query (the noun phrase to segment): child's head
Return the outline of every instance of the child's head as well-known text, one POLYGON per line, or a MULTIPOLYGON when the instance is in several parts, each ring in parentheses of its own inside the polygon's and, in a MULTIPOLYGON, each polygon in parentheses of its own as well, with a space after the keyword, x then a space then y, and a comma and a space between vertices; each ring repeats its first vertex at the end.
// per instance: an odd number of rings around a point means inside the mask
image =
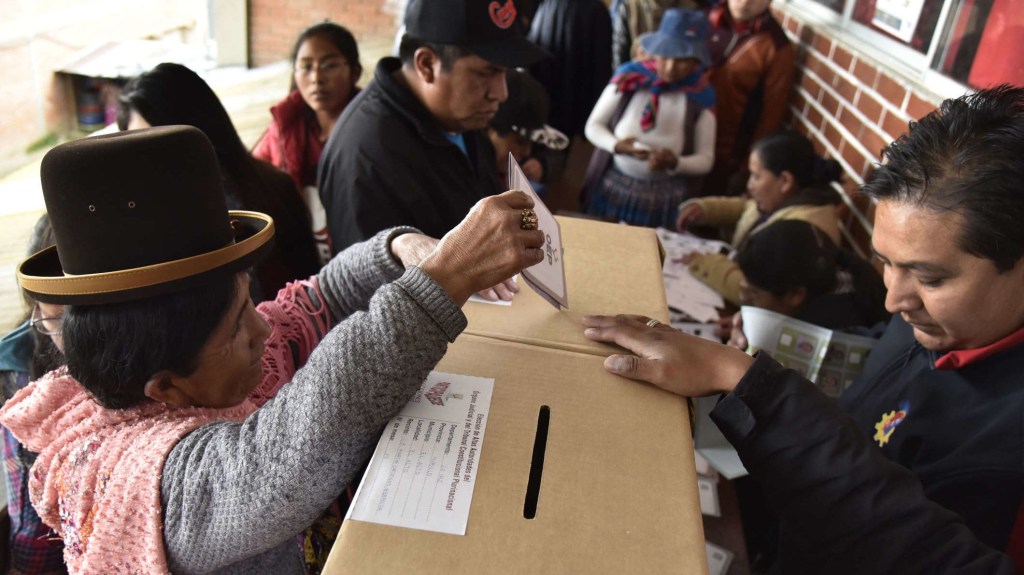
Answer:
POLYGON ((660 79, 670 83, 681 81, 700 68, 710 66, 710 57, 706 43, 710 26, 707 16, 702 11, 679 8, 672 8, 664 12, 658 30, 644 36, 640 42, 642 51, 650 56, 655 62, 657 72, 660 79))
POLYGON ((802 220, 780 220, 752 235, 737 256, 737 262, 744 276, 741 282, 741 300, 744 305, 751 305, 793 316, 809 301, 832 290, 836 282, 837 262, 840 250, 826 234, 814 225, 802 220))
POLYGON ((841 166, 833 160, 825 160, 817 155, 811 142, 805 136, 793 131, 782 131, 764 138, 755 143, 749 157, 748 167, 750 174, 747 185, 747 191, 763 213, 773 213, 781 204, 804 188, 825 185, 833 181, 838 181, 842 173, 841 166))
POLYGON ((495 149, 498 169, 504 174, 507 165, 509 152, 519 162, 523 162, 531 153, 533 143, 539 143, 553 149, 563 149, 569 144, 565 135, 546 124, 550 107, 549 97, 543 86, 526 72, 519 70, 510 70, 506 73, 508 97, 500 106, 496 114, 489 122, 488 135, 495 149))

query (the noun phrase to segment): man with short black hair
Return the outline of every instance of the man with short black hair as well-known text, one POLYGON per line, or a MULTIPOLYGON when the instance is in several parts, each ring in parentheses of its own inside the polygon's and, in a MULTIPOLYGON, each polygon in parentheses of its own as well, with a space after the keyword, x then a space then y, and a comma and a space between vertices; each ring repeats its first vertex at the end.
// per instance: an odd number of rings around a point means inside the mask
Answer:
POLYGON ((797 371, 784 369, 763 351, 753 359, 736 350, 688 336, 639 316, 584 317, 587 337, 615 343, 637 353, 607 358, 607 370, 687 396, 725 394, 710 414, 764 490, 766 503, 780 516, 778 570, 782 573, 928 573, 986 574, 1015 572, 1011 560, 995 551, 1004 551, 1022 567, 1024 554, 1024 335, 1024 196, 1020 183, 1024 178, 1024 88, 1003 85, 945 101, 938 110, 909 125, 908 132, 883 150, 884 160, 862 190, 876 202, 872 248, 883 267, 887 310, 895 315, 882 338, 872 349, 860 376, 834 405, 797 371))
POLYGON ((406 34, 400 45, 400 58, 384 58, 378 63, 372 83, 349 105, 332 132, 321 158, 318 176, 321 198, 327 212, 328 228, 336 251, 394 225, 411 225, 439 238, 457 224, 480 198, 505 190, 494 162, 494 151, 483 130, 507 96, 506 69, 530 65, 547 54, 527 40, 519 27, 515 1, 493 2, 482 0, 413 0, 406 10, 406 34))

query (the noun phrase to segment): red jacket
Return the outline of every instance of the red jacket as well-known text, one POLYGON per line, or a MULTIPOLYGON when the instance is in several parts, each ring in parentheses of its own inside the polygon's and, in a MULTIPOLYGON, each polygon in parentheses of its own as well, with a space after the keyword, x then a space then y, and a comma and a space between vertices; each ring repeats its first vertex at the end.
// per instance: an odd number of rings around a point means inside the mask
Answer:
POLYGON ((312 109, 306 104, 298 90, 293 90, 286 98, 270 109, 274 119, 251 153, 256 157, 265 160, 286 171, 293 179, 300 190, 307 186, 316 186, 316 172, 319 159, 323 149, 323 144, 320 140, 320 126, 312 109))
POLYGON ((724 3, 710 11, 709 18, 712 28, 709 45, 713 63, 710 72, 710 79, 716 91, 717 136, 716 141, 716 162, 732 160, 745 167, 751 144, 781 128, 790 100, 794 77, 796 50, 777 21, 767 12, 749 23, 741 24, 733 22, 724 3))

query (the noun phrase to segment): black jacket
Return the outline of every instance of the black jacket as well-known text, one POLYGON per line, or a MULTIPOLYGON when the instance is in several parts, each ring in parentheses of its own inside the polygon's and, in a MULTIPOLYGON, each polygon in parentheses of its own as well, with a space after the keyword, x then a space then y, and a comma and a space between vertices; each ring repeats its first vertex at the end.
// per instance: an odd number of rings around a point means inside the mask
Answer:
POLYGON ((424 106, 394 75, 402 66, 397 58, 384 58, 378 63, 373 80, 346 108, 333 130, 321 157, 318 173, 320 195, 327 214, 329 232, 335 253, 384 229, 400 225, 413 226, 438 239, 460 222, 477 201, 502 190, 496 166, 494 150, 484 132, 463 133, 469 157, 446 138, 442 130, 424 106))
POLYGON ((547 90, 550 98, 549 124, 570 137, 583 133, 588 116, 607 85, 613 71, 611 61, 611 18, 607 7, 599 0, 543 0, 532 21, 529 39, 552 54, 552 58, 544 59, 531 67, 530 72, 547 90))
POLYGON ((791 574, 817 573, 833 575, 854 574, 1013 574, 1011 559, 980 542, 957 515, 928 500, 914 474, 886 459, 861 429, 807 380, 761 353, 734 391, 722 399, 710 415, 737 450, 746 468, 763 486, 768 504, 780 515, 781 523, 780 573, 791 574))
POLYGON ((882 441, 881 452, 890 459, 910 469, 922 482, 926 495, 935 502, 961 515, 978 538, 997 549, 1006 549, 1021 501, 1024 484, 1024 345, 1019 345, 956 370, 940 370, 933 367, 937 354, 922 347, 914 338, 912 328, 897 315, 869 356, 861 376, 840 398, 838 405, 856 421, 862 434, 879 442, 880 429, 888 420, 892 432, 882 441))

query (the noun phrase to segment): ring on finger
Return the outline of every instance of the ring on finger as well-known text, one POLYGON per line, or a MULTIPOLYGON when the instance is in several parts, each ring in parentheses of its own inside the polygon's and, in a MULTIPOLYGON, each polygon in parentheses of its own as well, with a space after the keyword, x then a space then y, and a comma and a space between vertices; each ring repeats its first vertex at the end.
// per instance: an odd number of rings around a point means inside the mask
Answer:
POLYGON ((532 230, 537 229, 537 217, 535 213, 532 209, 523 209, 521 212, 521 217, 520 226, 522 230, 532 230))
POLYGON ((651 319, 645 323, 648 327, 655 328, 661 325, 664 325, 658 320, 654 319, 651 319))

